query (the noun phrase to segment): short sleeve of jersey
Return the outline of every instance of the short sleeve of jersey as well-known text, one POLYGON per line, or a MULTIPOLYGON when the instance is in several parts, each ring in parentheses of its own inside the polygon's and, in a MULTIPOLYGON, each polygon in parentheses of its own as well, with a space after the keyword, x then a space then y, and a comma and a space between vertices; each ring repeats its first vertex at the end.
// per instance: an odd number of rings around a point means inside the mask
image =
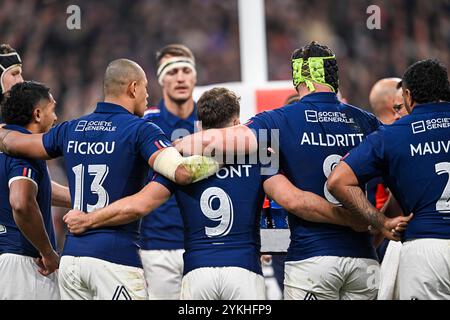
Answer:
POLYGON ((63 155, 64 147, 64 142, 68 125, 68 122, 63 122, 53 128, 48 132, 43 135, 43 144, 46 151, 48 155, 52 158, 59 157, 63 155))
POLYGON ((353 170, 360 184, 364 184, 374 178, 383 176, 385 166, 384 155, 384 130, 381 128, 380 130, 376 131, 370 135, 357 147, 350 151, 348 155, 343 158, 343 161, 347 163, 353 170))
POLYGON ((8 185, 17 180, 24 179, 30 180, 36 183, 38 186, 42 178, 42 174, 40 170, 38 170, 36 166, 25 160, 13 158, 10 163, 8 170, 8 185))
POLYGON ((176 184, 163 176, 157 173, 154 173, 152 178, 151 181, 152 182, 157 182, 166 187, 170 192, 172 194, 175 192, 176 184))
POLYGON ((270 141, 271 138, 270 134, 272 129, 277 129, 276 118, 277 120, 278 114, 273 111, 269 111, 267 112, 263 112, 250 119, 245 125, 254 132, 257 139, 258 143, 260 143, 262 139, 267 139, 270 141))
POLYGON ((139 127, 138 138, 137 144, 140 152, 143 158, 148 161, 153 154, 158 151, 168 147, 172 146, 171 143, 163 132, 159 127, 154 124, 147 121, 139 127))

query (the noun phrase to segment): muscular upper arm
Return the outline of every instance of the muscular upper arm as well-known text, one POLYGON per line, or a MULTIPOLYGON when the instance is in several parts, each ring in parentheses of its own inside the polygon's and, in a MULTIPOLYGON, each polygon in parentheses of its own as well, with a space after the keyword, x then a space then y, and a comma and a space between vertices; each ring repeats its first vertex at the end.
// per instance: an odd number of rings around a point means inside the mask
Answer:
MULTIPOLYGON (((14 131, 10 131, 9 133, 5 135, 1 143, 2 147, 1 149, 6 153, 13 156, 23 157, 35 159, 49 159, 51 158, 47 153, 42 140, 43 134, 26 134, 14 131)), ((0 129, 2 131, 5 129, 0 129)))
POLYGON ((199 132, 185 137, 175 143, 177 150, 184 155, 202 154, 207 156, 223 154, 224 156, 237 153, 242 154, 246 154, 256 152, 258 144, 255 134, 247 126, 241 125, 236 125, 236 126, 219 129, 211 129, 199 132))
POLYGON ((171 192, 163 185, 157 182, 153 181, 148 184, 139 192, 134 195, 129 197, 128 200, 129 204, 135 206, 140 212, 147 213, 153 211, 167 201, 171 197, 171 192))
POLYGON ((10 191, 9 199, 11 206, 14 211, 21 211, 26 210, 31 206, 37 205, 36 199, 38 188, 35 182, 29 179, 25 178, 21 178, 15 180, 11 182, 9 187, 10 191))
POLYGON ((344 186, 358 186, 359 184, 358 179, 351 167, 343 161, 341 161, 332 172, 328 179, 327 184, 328 189, 333 195, 340 188, 344 186))
POLYGON ((288 211, 292 212, 295 205, 297 201, 301 201, 301 197, 299 195, 300 190, 293 185, 284 175, 278 174, 266 180, 263 185, 265 193, 273 200, 288 211))

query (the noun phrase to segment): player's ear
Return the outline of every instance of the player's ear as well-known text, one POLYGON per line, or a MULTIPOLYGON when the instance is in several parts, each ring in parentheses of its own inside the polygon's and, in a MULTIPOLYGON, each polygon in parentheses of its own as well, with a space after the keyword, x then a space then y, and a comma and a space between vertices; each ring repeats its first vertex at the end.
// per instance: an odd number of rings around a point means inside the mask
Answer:
POLYGON ((411 91, 408 89, 404 89, 404 100, 405 106, 407 106, 407 110, 408 108, 411 112, 415 104, 414 100, 413 100, 411 91))
POLYGON ((134 81, 130 83, 127 89, 127 91, 128 95, 129 95, 133 98, 137 97, 136 96, 137 86, 137 81, 134 81))
POLYGON ((33 120, 38 123, 40 123, 41 122, 42 112, 41 108, 37 107, 39 108, 35 108, 33 112, 33 120))

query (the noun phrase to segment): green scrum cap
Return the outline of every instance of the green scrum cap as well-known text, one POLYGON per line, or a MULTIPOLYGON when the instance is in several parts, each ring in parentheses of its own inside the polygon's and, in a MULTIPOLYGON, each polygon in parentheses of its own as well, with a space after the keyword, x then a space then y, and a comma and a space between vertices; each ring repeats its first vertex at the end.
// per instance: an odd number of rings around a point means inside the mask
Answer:
POLYGON ((296 89, 301 83, 305 83, 310 92, 314 92, 315 88, 313 83, 317 83, 325 85, 331 88, 334 93, 335 90, 330 84, 326 83, 325 77, 325 73, 324 60, 331 59, 335 59, 335 56, 329 56, 327 57, 311 57, 307 59, 300 58, 292 60, 293 79, 293 83, 296 89))

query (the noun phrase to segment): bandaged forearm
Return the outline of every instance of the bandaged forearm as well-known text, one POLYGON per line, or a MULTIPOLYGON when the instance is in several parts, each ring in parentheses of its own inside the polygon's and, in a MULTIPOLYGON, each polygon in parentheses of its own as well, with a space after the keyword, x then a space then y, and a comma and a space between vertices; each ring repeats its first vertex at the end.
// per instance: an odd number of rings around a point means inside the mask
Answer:
POLYGON ((160 174, 174 182, 176 182, 175 175, 177 168, 182 164, 192 177, 192 182, 196 182, 206 178, 216 173, 221 168, 218 162, 212 158, 204 156, 196 155, 188 157, 182 157, 176 149, 172 147, 163 149, 155 160, 153 165, 153 169, 160 174))

